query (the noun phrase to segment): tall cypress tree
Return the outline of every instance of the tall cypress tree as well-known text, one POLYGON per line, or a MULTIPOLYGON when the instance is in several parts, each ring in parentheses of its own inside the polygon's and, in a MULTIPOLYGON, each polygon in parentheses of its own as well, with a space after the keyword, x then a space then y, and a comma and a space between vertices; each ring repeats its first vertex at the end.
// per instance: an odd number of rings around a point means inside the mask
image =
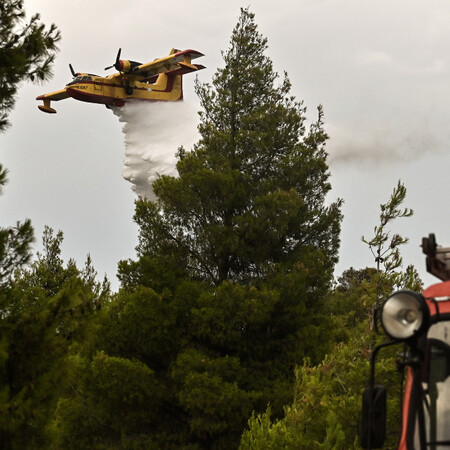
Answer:
POLYGON ((137 261, 122 261, 118 269, 123 288, 106 310, 98 345, 103 352, 82 370, 78 395, 61 402, 58 414, 63 445, 76 445, 77 431, 83 429, 84 445, 135 446, 152 444, 155 448, 235 448, 252 410, 264 411, 270 402, 274 414, 280 416, 284 405, 291 401, 294 367, 307 355, 312 361, 321 360, 328 339, 320 313, 321 300, 329 285, 337 256, 341 215, 339 201, 327 206, 324 199, 330 188, 321 108, 317 121, 307 129, 304 107, 290 95, 290 83, 285 75, 281 81, 265 53, 268 41, 258 32, 253 13, 244 8, 232 35, 229 49, 223 55, 225 66, 217 71, 211 84, 196 83, 202 107, 200 130, 201 138, 191 151, 179 148, 178 177, 163 176, 152 185, 158 201, 139 200, 136 205, 135 219, 140 229, 137 261), (154 401, 136 397, 134 406, 123 404, 121 421, 117 421, 109 405, 119 397, 120 385, 108 391, 92 388, 100 385, 108 357, 121 361, 120 379, 125 379, 126 359, 145 364, 152 373, 142 383, 143 396, 155 396, 154 401), (101 424, 84 420, 91 416, 102 417, 101 424), (145 421, 145 407, 148 403, 149 414, 145 421))

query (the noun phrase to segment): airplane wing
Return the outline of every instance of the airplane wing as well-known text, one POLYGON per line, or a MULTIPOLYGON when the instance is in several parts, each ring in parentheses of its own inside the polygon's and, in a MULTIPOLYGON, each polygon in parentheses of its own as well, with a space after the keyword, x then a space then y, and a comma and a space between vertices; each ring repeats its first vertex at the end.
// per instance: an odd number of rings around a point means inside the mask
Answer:
POLYGON ((57 111, 50 107, 50 102, 53 101, 57 101, 65 99, 70 97, 65 88, 61 90, 60 90, 50 93, 41 95, 36 98, 36 100, 43 100, 44 104, 42 105, 38 105, 38 107, 41 111, 49 113, 57 113, 55 112, 57 111))
POLYGON ((146 63, 133 68, 126 76, 134 75, 142 77, 146 80, 156 76, 157 75, 163 73, 180 73, 180 69, 184 70, 181 74, 202 69, 204 66, 198 66, 191 63, 193 59, 203 56, 203 54, 195 50, 186 50, 182 51, 173 49, 167 57, 157 59, 152 62, 146 63))
POLYGON ((37 97, 36 100, 42 100, 47 99, 57 101, 65 99, 70 97, 65 88, 64 89, 56 91, 51 93, 45 94, 42 95, 37 97))

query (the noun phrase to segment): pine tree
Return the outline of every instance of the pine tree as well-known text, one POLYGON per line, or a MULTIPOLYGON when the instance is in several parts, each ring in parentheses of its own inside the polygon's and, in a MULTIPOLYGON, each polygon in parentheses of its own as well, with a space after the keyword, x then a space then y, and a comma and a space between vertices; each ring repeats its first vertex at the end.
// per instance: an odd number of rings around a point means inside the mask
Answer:
MULTIPOLYGON (((9 286, 14 271, 20 268, 30 260, 31 256, 31 245, 34 239, 33 230, 30 219, 26 219, 23 223, 17 222, 15 227, 0 228, 0 300, 3 291, 9 286)), ((0 165, 0 194, 2 194, 2 187, 7 183, 7 170, 0 165)))
POLYGON ((86 340, 93 317, 108 296, 108 283, 92 285, 92 277, 86 277, 86 271, 80 272, 72 260, 65 267, 60 256, 63 236, 60 231, 55 237, 52 230, 47 227, 43 236, 44 252, 27 268, 16 267, 14 275, 0 291, 0 438, 3 448, 18 449, 49 448, 48 427, 53 417, 58 397, 67 387, 67 376, 70 371, 69 356, 81 351, 82 343, 86 340))
MULTIPOLYGON (((394 279, 381 274, 374 268, 366 268, 360 270, 350 269, 344 272, 339 279, 336 287, 329 293, 323 313, 332 317, 330 329, 336 344, 320 363, 314 364, 307 359, 295 368, 296 378, 294 385, 294 401, 285 408, 285 416, 280 420, 273 414, 270 407, 262 414, 254 414, 248 422, 248 428, 242 435, 240 450, 254 450, 270 448, 316 449, 360 449, 359 436, 361 416, 361 394, 368 381, 370 372, 369 363, 373 333, 368 319, 371 314, 372 306, 380 294, 381 288, 385 297, 392 293, 394 279)), ((401 394, 401 376, 394 368, 397 357, 398 349, 388 349, 377 361, 377 382, 386 386, 392 394, 389 399, 387 425, 389 437, 383 448, 392 449, 397 448, 399 417, 401 394)), ((379 343, 384 340, 384 336, 378 336, 379 343)))
MULTIPOLYGON (((321 108, 316 122, 306 128, 305 108, 290 95, 290 83, 286 74, 280 82, 266 53, 268 41, 259 33, 252 12, 243 9, 232 35, 229 49, 223 55, 225 67, 218 70, 211 84, 196 83, 202 107, 199 141, 190 152, 181 147, 178 151, 178 177, 163 176, 152 185, 158 201, 139 200, 136 205, 135 219, 140 229, 137 261, 122 261, 118 270, 123 289, 107 308, 97 347, 110 357, 143 362, 156 376, 159 390, 166 395, 155 400, 159 409, 150 426, 142 417, 135 422, 136 446, 147 436, 156 448, 236 448, 248 418, 253 410, 264 411, 270 401, 275 415, 283 415, 283 405, 291 401, 295 365, 306 356, 319 362, 328 346, 327 319, 320 315, 321 301, 330 284, 339 244, 340 200, 327 206, 324 199, 330 188, 321 108)), ((76 395, 59 404, 59 425, 68 443, 86 416, 99 408, 108 416, 109 397, 117 395, 83 391, 83 405, 76 395), (72 412, 82 410, 80 414, 71 416, 72 426, 68 425, 67 418, 72 412)), ((114 446, 131 445, 132 431, 124 424, 108 436, 115 436, 114 446)), ((100 426, 90 424, 91 446, 106 442, 100 426)))
POLYGON ((368 241, 364 236, 361 238, 364 243, 368 245, 374 257, 378 272, 383 268, 384 272, 387 274, 396 270, 402 265, 402 260, 400 253, 399 246, 408 243, 408 238, 403 237, 398 234, 391 234, 387 227, 394 219, 413 216, 413 210, 409 208, 405 208, 401 209, 401 205, 405 200, 407 189, 399 180, 390 197, 389 201, 380 205, 380 224, 374 227, 374 237, 368 241))
MULTIPOLYGON (((273 420, 270 407, 262 414, 254 414, 249 421, 249 428, 242 436, 240 449, 291 448, 301 449, 322 448, 361 449, 358 435, 361 417, 361 395, 369 379, 369 361, 373 348, 386 339, 383 333, 375 333, 375 312, 382 302, 397 289, 410 289, 420 291, 422 283, 414 266, 408 266, 406 270, 402 271, 402 259, 399 246, 406 243, 408 239, 392 232, 389 228, 395 219, 412 216, 412 209, 402 207, 406 194, 406 187, 399 181, 388 201, 380 205, 380 223, 374 227, 374 237, 370 240, 361 238, 369 247, 374 259, 375 267, 357 270, 350 268, 339 277, 337 285, 328 295, 322 311, 332 319, 331 329, 337 344, 320 364, 313 364, 308 360, 296 368, 295 398, 292 404, 285 409, 286 415, 282 420, 273 420)), ((394 369, 398 356, 398 348, 384 349, 377 359, 376 382, 385 386, 393 394, 389 397, 387 411, 387 439, 383 448, 397 448, 398 432, 401 421, 402 373, 394 369)))
MULTIPOLYGON (((67 376, 70 372, 69 358, 83 349, 91 331, 92 320, 109 294, 109 285, 106 279, 103 284, 95 282, 95 273, 89 259, 83 271, 78 270, 74 262, 70 261, 65 268, 60 256, 62 239, 62 232, 54 236, 51 228, 46 228, 44 235, 44 252, 29 266, 32 254, 31 245, 34 239, 31 222, 28 218, 23 222, 0 230, 0 447, 7 449, 28 449, 49 448, 49 425, 53 417, 59 394, 67 388, 67 376)), ((47 28, 40 21, 39 13, 34 15, 27 23, 22 0, 5 0, 0 3, 0 133, 9 125, 8 116, 14 106, 17 91, 23 81, 43 81, 51 75, 51 69, 60 36, 54 24, 47 28)), ((6 181, 7 172, 0 164, 0 194, 6 181)))
MULTIPOLYGON (((157 204, 144 201, 138 202, 135 219, 140 228, 139 256, 173 256, 175 264, 187 269, 190 276, 219 285, 222 281, 253 283, 302 258, 309 251, 321 251, 328 272, 336 261, 339 242, 340 201, 325 207, 324 199, 331 187, 328 181, 325 146, 327 136, 323 129, 321 106, 318 119, 306 133, 305 108, 290 95, 290 83, 286 75, 279 85, 270 59, 265 55, 267 41, 257 30, 253 14, 244 9, 232 36, 229 50, 224 55, 225 67, 218 70, 211 85, 197 83, 197 91, 203 108, 199 129, 201 138, 191 153, 179 148, 178 178, 164 176, 154 183, 154 190, 159 199, 157 204)), ((127 273, 124 269, 122 275, 126 281, 127 273)))
POLYGON ((57 49, 56 43, 60 40, 60 35, 54 24, 47 29, 41 22, 39 14, 32 15, 30 22, 26 22, 23 6, 23 0, 3 0, 0 4, 0 132, 5 130, 9 123, 7 119, 10 112, 14 106, 16 93, 22 81, 28 80, 32 81, 42 81, 48 79, 51 75, 51 68, 57 49))

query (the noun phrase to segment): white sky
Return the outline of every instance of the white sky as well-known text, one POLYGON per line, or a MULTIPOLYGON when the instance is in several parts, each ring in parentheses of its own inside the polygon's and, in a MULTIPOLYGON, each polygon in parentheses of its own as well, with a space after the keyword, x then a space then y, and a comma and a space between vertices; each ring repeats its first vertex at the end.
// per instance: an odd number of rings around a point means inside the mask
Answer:
MULTIPOLYGON (((125 2, 121 0, 79 0, 62 4, 60 0, 24 0, 28 15, 39 11, 44 24, 56 23, 62 34, 59 53, 54 67, 54 78, 43 86, 23 85, 15 109, 10 118, 13 126, 0 137, 0 161, 9 171, 9 182, 0 198, 0 226, 6 226, 29 217, 36 228, 38 251, 44 224, 64 231, 63 258, 75 258, 81 267, 89 252, 101 277, 106 272, 116 290, 118 284, 115 277, 117 261, 132 257, 137 240, 137 229, 132 220, 135 196, 128 181, 122 177, 125 148, 122 126, 117 117, 101 105, 87 104, 70 99, 53 104, 58 111, 56 115, 43 114, 37 108, 36 96, 62 88, 71 78, 68 66, 70 61, 77 72, 105 73, 103 69, 114 62, 118 48, 122 47, 122 58, 146 62, 166 55, 173 46, 180 49, 194 48, 206 55, 197 62, 208 67, 198 74, 201 81, 208 82, 218 66, 222 66, 221 50, 226 50, 241 7, 249 5, 256 17, 260 32, 268 38, 270 56, 278 72, 287 71, 292 83, 292 93, 308 107, 308 117, 313 121, 317 104, 324 106, 333 190, 329 200, 339 197, 345 199, 340 263, 337 268, 338 274, 350 266, 358 268, 373 264, 370 253, 360 239, 362 235, 369 237, 378 220, 379 204, 386 202, 399 178, 405 183, 408 193, 405 205, 414 209, 414 216, 393 224, 393 230, 409 237, 411 242, 403 250, 405 264, 414 263, 427 284, 438 281, 426 274, 420 247, 421 237, 435 231, 439 245, 450 246, 448 193, 450 92, 450 3, 446 0, 281 0, 276 3, 267 0, 215 2, 208 0, 153 2, 125 2)), ((193 87, 194 76, 188 74, 184 79, 184 98, 195 107, 197 102, 193 87)), ((167 126, 180 135, 180 144, 185 144, 177 124, 168 122, 167 126)), ((196 126, 197 117, 186 117, 186 122, 196 126)), ((175 153, 178 143, 170 150, 175 153)))

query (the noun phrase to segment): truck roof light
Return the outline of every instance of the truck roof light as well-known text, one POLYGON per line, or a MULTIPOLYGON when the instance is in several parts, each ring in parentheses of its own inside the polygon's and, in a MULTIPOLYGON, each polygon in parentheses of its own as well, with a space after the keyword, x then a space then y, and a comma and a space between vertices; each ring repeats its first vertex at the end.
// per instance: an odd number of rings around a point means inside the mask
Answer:
POLYGON ((400 340, 407 340, 421 333, 428 321, 429 314, 427 305, 422 295, 415 292, 405 290, 396 292, 387 299, 383 305, 381 311, 381 323, 387 335, 393 339, 400 340))

